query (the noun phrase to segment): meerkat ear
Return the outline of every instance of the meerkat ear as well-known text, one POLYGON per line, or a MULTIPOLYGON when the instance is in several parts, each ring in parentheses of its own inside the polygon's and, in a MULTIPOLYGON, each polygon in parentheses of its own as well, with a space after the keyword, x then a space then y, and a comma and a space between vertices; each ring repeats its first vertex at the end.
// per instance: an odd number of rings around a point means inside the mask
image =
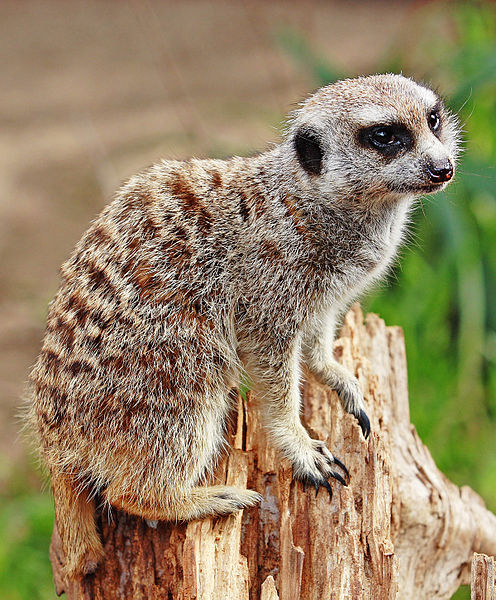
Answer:
POLYGON ((322 166, 323 151, 317 134, 314 130, 307 128, 301 128, 296 133, 294 140, 295 149, 300 163, 307 172, 318 175, 321 172, 322 166))

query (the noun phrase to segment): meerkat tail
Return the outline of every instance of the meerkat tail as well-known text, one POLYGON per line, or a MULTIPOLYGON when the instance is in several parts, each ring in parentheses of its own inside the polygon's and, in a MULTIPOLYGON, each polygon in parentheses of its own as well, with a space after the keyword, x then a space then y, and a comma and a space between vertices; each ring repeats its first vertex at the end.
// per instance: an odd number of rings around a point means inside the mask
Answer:
POLYGON ((261 501, 262 496, 255 491, 220 485, 210 486, 200 486, 192 488, 187 495, 180 499, 176 500, 167 499, 166 507, 161 503, 153 504, 134 497, 114 495, 112 485, 104 491, 104 497, 113 507, 144 518, 150 521, 170 520, 187 521, 212 516, 220 516, 227 515, 247 507, 252 506, 261 501))
POLYGON ((59 534, 61 538, 65 557, 64 574, 70 578, 87 575, 95 571, 104 554, 102 543, 97 531, 95 521, 95 504, 89 490, 81 487, 71 476, 59 474, 52 474, 52 488, 54 497, 56 521, 59 534))

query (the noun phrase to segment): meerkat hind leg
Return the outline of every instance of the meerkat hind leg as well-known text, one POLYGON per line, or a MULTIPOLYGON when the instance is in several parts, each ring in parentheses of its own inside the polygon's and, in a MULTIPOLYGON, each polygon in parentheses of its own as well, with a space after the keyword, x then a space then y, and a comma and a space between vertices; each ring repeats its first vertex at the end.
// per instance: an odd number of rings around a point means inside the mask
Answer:
POLYGON ((231 486, 217 485, 213 486, 194 486, 184 498, 171 500, 169 507, 163 503, 151 503, 142 501, 139 497, 114 495, 111 485, 104 491, 104 498, 114 507, 152 522, 159 521, 188 521, 213 516, 222 516, 227 515, 260 502, 262 496, 254 491, 237 488, 231 486))

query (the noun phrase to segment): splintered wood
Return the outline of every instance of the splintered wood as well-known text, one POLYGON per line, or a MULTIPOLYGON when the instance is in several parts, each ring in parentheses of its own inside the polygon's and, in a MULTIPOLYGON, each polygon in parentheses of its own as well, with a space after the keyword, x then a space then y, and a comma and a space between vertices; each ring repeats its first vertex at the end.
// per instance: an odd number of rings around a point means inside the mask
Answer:
MULTIPOLYGON (((496 555, 496 517, 486 509, 480 497, 472 489, 455 487, 438 469, 410 423, 404 341, 401 329, 387 327, 376 315, 368 315, 365 322, 357 305, 347 315, 340 338, 335 342, 335 357, 360 379, 373 429, 366 442, 354 417, 344 413, 335 393, 318 385, 309 375, 302 385, 303 419, 312 436, 326 441, 330 449, 347 465, 351 476, 348 488, 332 481, 334 494, 331 502, 325 489, 318 493, 292 481, 291 467, 268 446, 252 397, 240 401, 231 437, 232 450, 219 467, 215 480, 260 491, 264 498, 260 506, 232 516, 182 524, 160 523, 156 529, 149 528, 143 520, 118 512, 98 515, 107 556, 95 574, 76 582, 65 582, 61 574, 63 555, 55 526, 51 551, 57 593, 65 591, 69 599, 238 600, 424 600, 449 599, 461 583, 468 583, 473 551, 496 555)), ((487 593, 472 598, 495 598, 487 593)))
POLYGON ((471 600, 495 600, 495 565, 493 557, 475 553, 472 559, 471 582, 471 600))

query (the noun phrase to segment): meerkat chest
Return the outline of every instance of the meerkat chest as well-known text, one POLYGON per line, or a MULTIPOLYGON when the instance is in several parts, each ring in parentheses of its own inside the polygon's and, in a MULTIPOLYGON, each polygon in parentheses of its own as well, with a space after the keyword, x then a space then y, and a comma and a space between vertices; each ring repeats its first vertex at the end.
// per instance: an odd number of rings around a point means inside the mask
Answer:
POLYGON ((405 202, 399 205, 381 220, 373 221, 359 235, 355 246, 348 254, 346 258, 347 267, 341 270, 341 294, 352 299, 360 295, 371 285, 385 274, 392 263, 404 237, 409 207, 409 203, 405 202))

